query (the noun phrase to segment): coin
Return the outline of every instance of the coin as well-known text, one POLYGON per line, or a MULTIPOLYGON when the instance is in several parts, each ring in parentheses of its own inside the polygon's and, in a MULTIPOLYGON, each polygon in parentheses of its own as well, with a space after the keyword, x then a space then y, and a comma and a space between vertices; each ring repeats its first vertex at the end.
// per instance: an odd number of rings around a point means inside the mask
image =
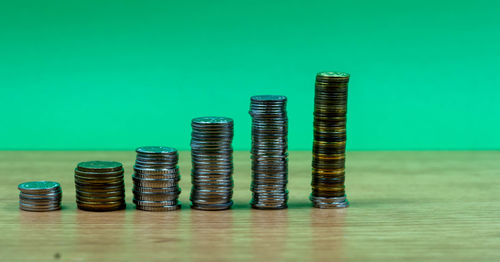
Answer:
POLYGON ((140 200, 134 198, 133 201, 137 206, 146 207, 158 207, 175 206, 179 205, 179 202, 177 200, 173 200, 155 201, 140 200))
POLYGON ((168 180, 172 180, 179 181, 181 177, 179 174, 147 174, 137 173, 137 171, 134 175, 135 178, 140 179, 153 179, 168 180))
POLYGON ((180 203, 179 205, 175 205, 157 206, 148 206, 138 205, 137 208, 139 210, 155 212, 159 212, 172 211, 179 210, 181 207, 180 203))
POLYGON ((18 185, 18 189, 22 192, 30 194, 37 193, 46 193, 55 191, 60 190, 60 184, 56 182, 48 181, 31 181, 33 182, 28 182, 22 183, 18 185))
POLYGON ((233 182, 232 178, 233 168, 232 145, 234 121, 230 118, 224 117, 199 117, 193 119, 191 123, 192 128, 191 141, 192 171, 192 188, 190 198, 192 204, 192 208, 203 210, 218 210, 231 208, 232 202, 231 200, 232 196, 233 182), (219 204, 213 207, 212 203, 219 204))
POLYGON ((25 211, 38 212, 43 212, 60 210, 62 208, 61 207, 60 203, 54 204, 43 205, 35 204, 28 204, 21 202, 20 203, 20 209, 25 211))
POLYGON ((219 211, 229 209, 233 205, 233 201, 229 201, 229 202, 221 204, 209 204, 203 203, 205 204, 201 204, 195 203, 197 202, 192 203, 192 208, 200 210, 213 211, 219 211))
POLYGON ((126 206, 124 201, 120 201, 100 202, 96 202, 94 201, 90 202, 86 201, 82 201, 77 199, 76 201, 77 203, 77 207, 82 210, 89 211, 95 211, 99 212, 106 211, 114 211, 122 209, 124 209, 126 206))
POLYGON ((123 195, 111 196, 98 196, 92 195, 94 196, 89 196, 77 195, 76 198, 77 200, 89 202, 113 202, 117 201, 117 202, 122 200, 124 196, 123 195))
POLYGON ((90 192, 84 191, 77 189, 76 192, 78 196, 87 197, 104 197, 119 196, 124 197, 125 195, 123 191, 124 190, 114 191, 95 192, 90 192))
POLYGON ((62 192, 59 190, 52 193, 42 194, 28 194, 21 192, 20 191, 19 197, 24 199, 33 200, 39 200, 50 199, 48 200, 57 199, 61 199, 62 197, 62 192))
POLYGON ((77 183, 75 183, 75 187, 77 191, 82 191, 90 193, 96 193, 117 192, 124 192, 124 183, 122 183, 115 185, 111 185, 94 184, 90 185, 86 184, 81 185, 77 183))
POLYGON ((171 187, 177 187, 178 183, 180 179, 151 179, 136 177, 135 174, 132 178, 135 186, 140 187, 162 188, 171 187))
POLYGON ((287 100, 287 96, 277 95, 258 95, 250 97, 250 109, 249 113, 252 118, 252 126, 251 130, 252 136, 251 158, 252 162, 252 184, 250 188, 252 194, 251 207, 258 209, 280 209, 287 208, 288 158, 287 147, 288 120, 286 110, 287 100))
POLYGON ((221 125, 232 124, 233 122, 233 120, 232 119, 227 117, 213 116, 210 116, 206 117, 202 117, 194 118, 191 122, 195 125, 199 125, 203 127, 206 127, 206 125, 221 125))
POLYGON ((101 171, 97 172, 86 171, 82 171, 77 168, 75 168, 74 172, 76 173, 74 174, 84 177, 92 178, 94 177, 99 178, 114 177, 118 176, 123 175, 124 171, 123 169, 117 171, 113 171, 107 172, 106 171, 102 172, 101 171))
POLYGON ((88 177, 82 176, 75 174, 75 181, 77 181, 80 183, 99 184, 109 184, 107 185, 114 184, 118 184, 123 182, 123 180, 124 176, 122 175, 114 177, 88 177))
POLYGON ((123 167, 121 163, 113 161, 88 161, 86 162, 82 162, 77 165, 77 169, 81 171, 102 172, 106 172, 119 171, 123 169, 123 167))
POLYGON ((180 206, 178 202, 178 198, 181 191, 178 185, 180 179, 180 175, 178 165, 178 153, 175 148, 162 146, 144 146, 136 149, 137 156, 134 168, 135 173, 132 177, 134 184, 133 190, 134 198, 134 203, 137 210, 152 211, 169 211, 178 210, 180 206))
POLYGON ((173 176, 177 176, 179 171, 178 167, 170 168, 151 167, 149 168, 138 167, 134 166, 134 170, 136 174, 147 175, 165 175, 172 174, 173 176))
POLYGON ((19 184, 18 188, 20 192, 19 197, 19 206, 21 210, 38 212, 51 211, 57 210, 61 209, 62 189, 59 183, 50 181, 32 181, 19 184))
POLYGON ((74 180, 75 180, 76 200, 78 208, 87 211, 112 211, 125 208, 125 195, 123 175, 124 173, 123 165, 121 163, 113 161, 88 161, 79 163, 75 169, 74 180))
POLYGON ((348 202, 345 196, 345 157, 346 135, 347 92, 350 75, 342 72, 321 72, 316 75, 314 107, 314 133, 312 169, 312 180, 311 184, 312 192, 310 198, 314 207, 321 208, 342 208, 348 206, 348 202))
POLYGON ((177 150, 174 148, 162 146, 144 146, 137 148, 136 151, 139 154, 145 154, 164 155, 177 155, 177 150))

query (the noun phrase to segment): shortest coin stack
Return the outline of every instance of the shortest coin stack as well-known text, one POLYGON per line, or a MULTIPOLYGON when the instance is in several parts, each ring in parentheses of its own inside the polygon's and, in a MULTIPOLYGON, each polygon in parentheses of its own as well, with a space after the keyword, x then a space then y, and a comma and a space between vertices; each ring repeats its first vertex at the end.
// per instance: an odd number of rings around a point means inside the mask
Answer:
POLYGON ((80 162, 75 170, 76 201, 79 209, 90 211, 112 211, 125 208, 125 195, 123 175, 124 171, 122 164, 118 162, 110 161, 89 161, 89 162, 80 162))
POLYGON ((145 146, 140 147, 136 150, 137 154, 136 162, 134 168, 135 173, 132 177, 134 184, 133 192, 134 196, 134 201, 137 209, 147 211, 170 211, 177 210, 181 207, 178 201, 178 197, 181 191, 178 185, 180 178, 179 169, 177 165, 178 161, 178 153, 175 148, 156 146, 145 146))
POLYGON ((18 187, 20 191, 19 200, 20 198, 20 209, 27 211, 36 211, 40 212, 47 211, 52 211, 61 209, 62 190, 59 183, 55 182, 47 181, 36 181, 32 182, 21 183, 18 187))

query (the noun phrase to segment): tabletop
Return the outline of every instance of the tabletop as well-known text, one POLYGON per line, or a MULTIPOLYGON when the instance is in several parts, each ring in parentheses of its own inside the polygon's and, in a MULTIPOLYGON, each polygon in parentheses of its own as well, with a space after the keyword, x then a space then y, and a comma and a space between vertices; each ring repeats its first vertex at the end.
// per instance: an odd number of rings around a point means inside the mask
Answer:
POLYGON ((311 152, 290 152, 289 174, 290 208, 283 210, 255 210, 250 208, 250 154, 246 152, 234 152, 235 174, 234 208, 224 211, 198 211, 189 208, 190 176, 190 152, 180 152, 181 194, 182 210, 170 212, 148 212, 135 210, 131 197, 132 182, 131 175, 135 154, 134 150, 125 152, 99 151, 79 151, 59 152, 28 151, 0 152, 0 256, 3 261, 136 261, 142 259, 146 261, 228 261, 255 260, 280 261, 423 261, 500 261, 500 152, 348 152, 347 159, 346 188, 351 207, 344 209, 313 209, 309 201, 311 173, 311 152), (110 160, 123 162, 126 174, 127 210, 109 212, 89 212, 76 209, 73 170, 78 162, 89 160, 110 160), (60 182, 63 190, 63 210, 37 213, 18 210, 18 185, 23 181, 50 180, 60 182))

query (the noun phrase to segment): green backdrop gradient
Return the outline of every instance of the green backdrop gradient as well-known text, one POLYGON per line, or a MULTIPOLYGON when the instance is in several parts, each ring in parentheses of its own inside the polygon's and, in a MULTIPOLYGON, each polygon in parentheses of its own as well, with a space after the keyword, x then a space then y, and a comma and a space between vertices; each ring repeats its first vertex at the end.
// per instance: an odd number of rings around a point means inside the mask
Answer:
POLYGON ((0 108, 3 112, 0 133, 0 149, 99 150, 132 149, 141 145, 167 145, 183 149, 189 149, 190 121, 194 116, 223 115, 235 118, 235 149, 248 149, 250 144, 249 96, 257 94, 283 94, 289 97, 289 140, 291 150, 309 150, 312 146, 312 117, 315 73, 326 69, 351 72, 348 119, 348 146, 349 150, 500 149, 500 65, 500 6, 499 1, 267 1, 65 1, 19 1, 0 2, 0 108))

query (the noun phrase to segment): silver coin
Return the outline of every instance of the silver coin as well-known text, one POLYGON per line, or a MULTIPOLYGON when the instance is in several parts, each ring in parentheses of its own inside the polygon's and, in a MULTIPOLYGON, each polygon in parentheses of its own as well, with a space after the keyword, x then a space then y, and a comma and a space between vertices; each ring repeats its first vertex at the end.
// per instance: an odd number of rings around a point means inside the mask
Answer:
POLYGON ((155 155, 160 154, 164 154, 168 155, 177 154, 177 150, 175 148, 162 146, 143 146, 136 149, 136 152, 140 154, 151 154, 155 155))
POLYGON ((173 211, 181 209, 181 205, 179 204, 180 205, 166 206, 153 206, 155 207, 148 206, 136 205, 136 209, 145 211, 158 212, 162 212, 173 211))
POLYGON ((133 199, 133 203, 137 205, 144 206, 152 207, 171 206, 178 205, 178 201, 177 200, 161 201, 146 201, 135 199, 133 199))

